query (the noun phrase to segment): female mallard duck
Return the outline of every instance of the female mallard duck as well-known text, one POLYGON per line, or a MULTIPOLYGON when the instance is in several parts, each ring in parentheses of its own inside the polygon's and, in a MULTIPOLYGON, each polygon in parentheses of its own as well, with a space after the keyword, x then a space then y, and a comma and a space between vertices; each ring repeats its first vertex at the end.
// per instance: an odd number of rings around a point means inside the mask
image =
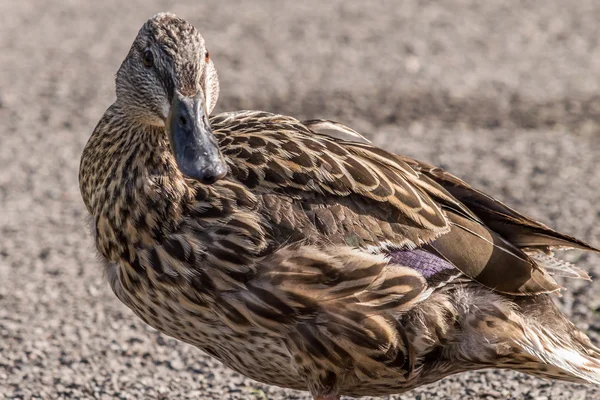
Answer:
POLYGON ((588 278, 585 272, 552 256, 553 248, 575 248, 598 251, 581 241, 555 231, 523 215, 438 168, 376 148, 351 129, 328 121, 300 122, 294 118, 257 111, 232 112, 209 117, 217 101, 219 82, 203 38, 189 23, 170 14, 157 14, 142 27, 116 77, 117 101, 105 112, 83 152, 80 171, 81 193, 93 221, 96 248, 106 260, 109 282, 117 297, 153 328, 196 346, 248 377, 273 385, 307 390, 317 399, 336 399, 341 393, 354 396, 399 393, 461 371, 492 367, 513 369, 538 376, 578 382, 600 382, 600 351, 557 310, 550 297, 561 289, 551 275, 588 278))

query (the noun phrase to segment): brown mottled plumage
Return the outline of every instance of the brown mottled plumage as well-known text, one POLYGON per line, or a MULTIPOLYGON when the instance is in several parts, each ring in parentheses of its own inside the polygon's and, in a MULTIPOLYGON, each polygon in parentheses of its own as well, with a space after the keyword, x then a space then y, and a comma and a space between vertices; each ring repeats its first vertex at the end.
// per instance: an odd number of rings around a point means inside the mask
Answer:
POLYGON ((595 249, 580 241, 557 232, 513 210, 440 169, 378 149, 348 127, 329 121, 315 120, 302 123, 294 118, 255 111, 223 113, 206 120, 216 102, 220 86, 202 37, 190 24, 170 14, 158 14, 143 26, 117 75, 117 100, 104 114, 83 152, 80 173, 81 194, 93 219, 96 247, 107 262, 107 274, 114 293, 142 319, 160 331, 194 345, 243 374, 269 384, 308 390, 317 398, 333 399, 342 394, 357 396, 399 393, 457 372, 492 367, 509 368, 544 377, 580 382, 600 382, 599 350, 556 309, 549 296, 560 289, 551 275, 587 278, 585 272, 552 256, 552 248, 595 249))

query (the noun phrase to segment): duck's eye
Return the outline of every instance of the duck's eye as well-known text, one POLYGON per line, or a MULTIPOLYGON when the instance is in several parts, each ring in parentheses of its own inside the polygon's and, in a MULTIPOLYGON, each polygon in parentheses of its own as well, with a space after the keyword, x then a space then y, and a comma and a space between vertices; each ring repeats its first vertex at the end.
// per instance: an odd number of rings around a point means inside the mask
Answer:
POLYGON ((208 62, 210 59, 210 54, 208 50, 206 50, 205 55, 205 62, 208 62))
POLYGON ((143 62, 145 66, 149 68, 153 66, 154 64, 154 58, 153 54, 150 50, 146 50, 143 55, 143 62))

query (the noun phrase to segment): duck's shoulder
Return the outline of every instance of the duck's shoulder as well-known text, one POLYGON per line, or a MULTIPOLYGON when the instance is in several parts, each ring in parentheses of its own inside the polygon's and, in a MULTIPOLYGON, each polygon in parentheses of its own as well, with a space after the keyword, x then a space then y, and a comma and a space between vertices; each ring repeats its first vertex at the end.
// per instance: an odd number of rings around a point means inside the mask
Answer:
POLYGON ((281 132, 310 134, 311 132, 302 122, 290 116, 255 110, 241 110, 239 111, 225 112, 215 115, 210 118, 211 125, 214 131, 217 136, 224 135, 230 136, 233 135, 241 135, 247 133, 266 133, 281 132))

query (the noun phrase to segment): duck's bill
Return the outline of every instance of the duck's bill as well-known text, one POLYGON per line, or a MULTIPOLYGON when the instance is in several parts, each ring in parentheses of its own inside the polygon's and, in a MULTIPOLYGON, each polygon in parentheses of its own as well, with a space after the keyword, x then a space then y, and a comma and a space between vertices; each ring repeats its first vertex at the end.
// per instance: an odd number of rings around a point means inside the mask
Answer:
POLYGON ((212 184, 226 175, 227 168, 209 124, 207 116, 204 109, 202 96, 188 97, 175 93, 166 124, 172 151, 179 169, 186 176, 206 184, 212 184))

